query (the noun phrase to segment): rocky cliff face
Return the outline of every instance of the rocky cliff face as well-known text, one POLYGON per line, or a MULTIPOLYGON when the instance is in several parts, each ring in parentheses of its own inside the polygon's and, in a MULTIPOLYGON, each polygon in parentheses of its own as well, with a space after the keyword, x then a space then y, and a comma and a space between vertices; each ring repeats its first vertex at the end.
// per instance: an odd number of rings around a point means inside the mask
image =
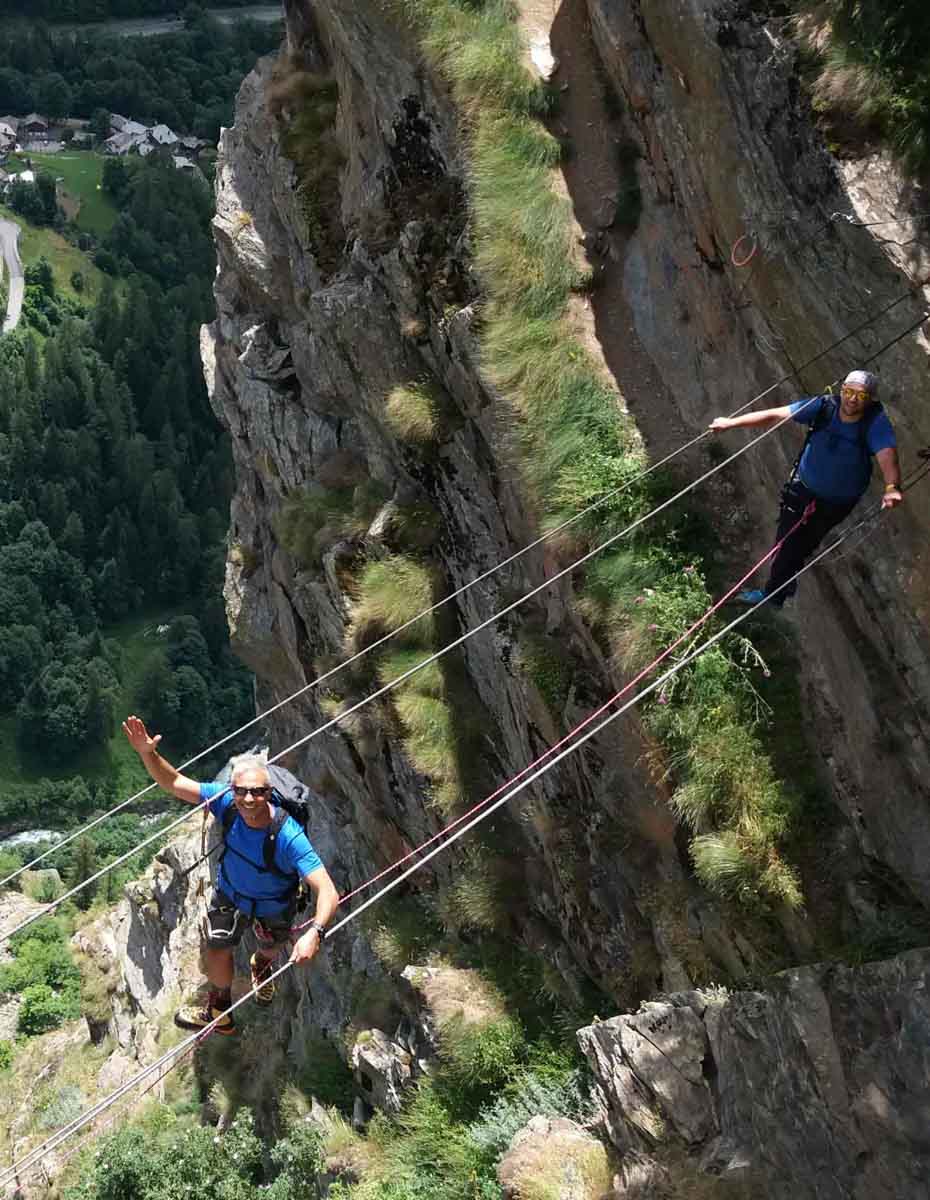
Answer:
MULTIPOLYGON (((379 6, 289 1, 286 54, 260 65, 242 88, 234 127, 223 135, 217 185, 218 320, 204 332, 203 354, 214 407, 233 433, 237 472, 226 595, 236 648, 258 675, 261 706, 281 700, 344 655, 349 614, 346 567, 391 550, 390 505, 420 503, 441 515, 439 594, 454 590, 531 539, 534 525, 508 445, 507 414, 477 369, 476 283, 461 200, 466 171, 456 117, 444 87, 424 65, 408 30, 379 6), (282 504, 303 487, 372 480, 388 500, 365 535, 334 541, 315 570, 289 557, 277 532, 282 504), (312 71, 334 89, 338 188, 326 213, 308 211, 291 142, 288 74, 312 71), (383 413, 390 389, 426 376, 440 383, 455 412, 436 455, 417 455, 393 433, 383 413)), ((816 390, 914 320, 925 298, 909 288, 905 261, 893 262, 869 231, 829 217, 851 207, 839 173, 807 120, 790 45, 738 5, 639 3, 626 6, 569 0, 550 14, 527 6, 535 31, 548 24, 568 136, 577 142, 565 178, 602 282, 590 305, 606 360, 651 449, 662 454, 901 295, 902 301, 874 325, 813 365, 772 399, 816 390), (639 143, 643 212, 635 235, 622 237, 599 216, 597 149, 584 144, 600 113, 572 107, 596 79, 627 103, 626 133, 639 143), (751 263, 738 271, 730 250, 746 234, 738 253, 757 247, 751 263)), ((807 727, 824 765, 824 781, 849 824, 842 848, 851 881, 877 863, 922 903, 930 897, 925 821, 927 644, 921 559, 930 492, 914 490, 903 511, 880 523, 863 548, 804 583, 797 622, 807 727)), ((586 974, 611 991, 636 959, 647 980, 672 985, 681 963, 636 899, 651 880, 681 884, 682 871, 671 839, 643 855, 607 853, 630 805, 656 785, 633 765, 642 755, 634 723, 629 723, 533 790, 491 833, 511 862, 514 928, 531 948, 551 954, 568 981, 586 974)), ((424 784, 390 732, 387 703, 297 749, 287 762, 326 798, 316 834, 341 886, 356 882, 437 828, 424 784)), ((560 633, 584 668, 588 694, 573 696, 563 719, 582 714, 607 689, 609 672, 562 588, 464 646, 466 706, 484 713, 484 777, 492 785, 534 758, 554 730, 536 692, 514 665, 518 622, 560 633)), ((767 544, 779 485, 795 448, 788 435, 768 442, 706 491, 735 563, 767 544)), ((912 336, 879 359, 885 399, 901 433, 905 470, 930 436, 921 394, 927 364, 924 345, 912 336)), ((449 634, 475 624, 543 577, 547 564, 541 551, 457 599, 447 612, 449 634)), ((272 745, 288 745, 322 723, 321 693, 312 690, 271 718, 272 745)), ((744 961, 732 944, 719 947, 719 921, 692 896, 691 928, 727 968, 744 961)), ((342 699, 364 695, 365 680, 339 683, 342 699)), ((452 857, 433 866, 442 885, 452 857)))
MULTIPOLYGON (((408 34, 375 6, 316 5, 310 30, 298 5, 291 5, 288 64, 264 62, 242 88, 234 127, 223 135, 218 182, 218 320, 204 335, 204 356, 214 406, 233 432, 238 481, 226 593, 235 646, 258 675, 262 707, 303 686, 345 650, 349 605, 342 568, 348 560, 387 553, 384 509, 365 536, 335 543, 315 571, 289 558, 275 530, 285 497, 334 474, 377 482, 390 503, 422 503, 441 516, 439 594, 452 591, 532 539, 533 525, 509 451, 507 418, 478 371, 474 325, 477 294, 461 206, 464 168, 454 112, 442 87, 424 68, 408 34), (335 132, 342 149, 338 255, 329 232, 297 210, 297 171, 282 149, 282 126, 270 113, 282 69, 327 71, 339 93, 335 132), (383 414, 390 389, 426 376, 440 383, 454 409, 447 435, 433 457, 419 456, 392 434, 383 414)), ((620 985, 633 955, 653 955, 648 928, 634 901, 641 868, 599 846, 596 831, 646 788, 635 734, 618 732, 560 775, 539 784, 517 811, 496 821, 489 835, 506 854, 514 929, 533 949, 550 957, 573 987, 581 974, 620 985)), ((385 726, 387 707, 311 741, 287 760, 326 799, 316 835, 341 887, 356 883, 438 828, 426 787, 385 726)), ((554 733, 550 717, 516 666, 516 618, 472 640, 463 649, 465 708, 486 715, 480 734, 485 792, 535 758, 554 733)), ((561 590, 522 614, 538 628, 558 631, 589 669, 585 696, 576 696, 565 715, 581 714, 608 684, 599 653, 561 590)), ((462 596, 447 612, 445 627, 452 632, 477 624, 543 577, 541 552, 462 596)), ((311 691, 272 720, 272 745, 285 746, 323 722, 319 693, 311 691)), ((453 856, 434 865, 440 881, 448 877, 453 856)), ((665 870, 681 877, 673 850, 665 870)))
MULTIPOLYGON (((218 320, 203 335, 204 360, 215 408, 234 435, 237 476, 226 592, 236 648, 258 674, 261 705, 281 700, 344 655, 350 606, 345 568, 391 550, 390 505, 423 504, 441 516, 439 594, 451 591, 531 539, 534 525, 509 448, 507 416, 478 370, 474 324, 478 297, 461 200, 466 168, 448 93, 424 65, 408 30, 380 7, 291 1, 287 53, 258 67, 242 88, 234 127, 223 135, 217 188, 218 320), (334 541, 315 570, 289 557, 277 532, 282 504, 303 487, 372 480, 388 500, 366 535, 334 541), (325 218, 306 209, 288 130, 288 72, 326 77, 338 97, 332 134, 339 146, 338 187, 325 218), (417 455, 393 433, 383 414, 390 388, 426 376, 440 383, 455 411, 445 438, 434 456, 417 455)), ((890 313, 775 393, 772 399, 815 390, 913 321, 924 300, 904 272, 919 264, 891 260, 870 232, 829 217, 851 209, 840 175, 808 122, 790 45, 739 6, 569 3, 551 13, 529 12, 536 41, 547 23, 564 102, 564 133, 578 144, 564 175, 602 283, 590 305, 607 364, 654 453, 664 452, 902 295, 890 313), (626 133, 638 143, 643 212, 633 237, 604 227, 598 176, 595 109, 572 108, 596 78, 627 103, 626 133), (757 248, 745 269, 732 266, 731 248, 745 235, 738 254, 757 248)), ((929 493, 917 489, 894 520, 882 520, 864 547, 807 580, 799 605, 803 704, 831 794, 848 823, 842 849, 851 881, 877 863, 922 903, 930 896, 925 820, 927 645, 921 559, 929 493)), ((515 926, 533 949, 548 947, 566 976, 586 975, 609 987, 657 949, 669 985, 677 963, 635 901, 648 879, 682 880, 673 842, 640 860, 603 851, 634 799, 656 788, 634 765, 642 753, 633 722, 622 729, 540 785, 494 832, 514 864, 515 926)), ((343 886, 364 877, 437 827, 422 781, 391 735, 384 705, 303 745, 287 761, 327 799, 318 834, 343 886)), ((609 672, 562 588, 466 644, 462 654, 469 707, 485 712, 484 775, 491 786, 535 757, 554 730, 537 694, 514 665, 519 624, 560 632, 583 667, 589 694, 574 696, 563 719, 582 714, 607 688, 609 672)), ((788 434, 768 442, 705 491, 735 564, 767 543, 779 485, 795 448, 788 434)), ((912 336, 879 358, 885 399, 902 437, 905 470, 930 436, 920 392, 927 364, 924 345, 912 336)), ((541 551, 462 596, 447 610, 449 634, 475 624, 543 577, 547 564, 541 551)), ((321 693, 310 691, 271 719, 272 745, 288 745, 322 722, 321 693)), ((366 688, 357 676, 338 696, 356 700, 366 688)), ((735 961, 731 946, 714 959, 735 961)))
MULTIPOLYGON (((740 5, 640 0, 622 5, 590 0, 591 31, 603 66, 630 107, 643 154, 640 176, 647 197, 642 220, 622 263, 622 290, 636 333, 665 385, 658 395, 625 387, 630 405, 651 444, 663 449, 719 412, 729 411, 905 293, 924 269, 913 242, 894 258, 880 243, 895 239, 892 227, 873 231, 830 218, 834 213, 855 214, 840 171, 815 135, 799 89, 794 50, 779 31, 740 5), (747 255, 756 244, 756 255, 741 271, 732 265, 747 255)), ((925 484, 908 497, 906 509, 880 524, 863 549, 809 578, 801 589, 797 633, 803 648, 802 686, 810 734, 822 754, 832 798, 843 810, 864 859, 881 861, 925 904, 930 896, 926 849, 928 640, 925 557, 930 495, 925 484)), ((768 545, 779 487, 796 450, 796 439, 770 440, 710 495, 720 525, 739 553, 768 545)), ((899 432, 905 472, 930 439, 926 404, 927 341, 912 335, 877 360, 885 400, 899 432)), ((917 288, 891 312, 776 392, 773 402, 816 392, 906 328, 926 308, 927 290, 917 288)), ((907 215, 915 198, 880 163, 867 170, 846 169, 853 199, 867 203, 881 195, 882 215, 907 215)), ((624 387, 622 352, 616 352, 617 375, 624 387)))
POLYGON ((750 1195, 838 1200, 927 1197, 928 1157, 924 1117, 927 1100, 927 1060, 930 1032, 927 986, 930 979, 930 953, 916 951, 859 969, 812 967, 788 971, 759 991, 678 994, 646 1005, 635 1015, 617 1017, 580 1030, 578 1038, 596 1077, 602 1118, 611 1141, 622 1152, 621 1194, 629 1199, 666 1195, 677 1168, 668 1166, 668 1146, 678 1143, 725 1183, 743 1183, 750 1195))

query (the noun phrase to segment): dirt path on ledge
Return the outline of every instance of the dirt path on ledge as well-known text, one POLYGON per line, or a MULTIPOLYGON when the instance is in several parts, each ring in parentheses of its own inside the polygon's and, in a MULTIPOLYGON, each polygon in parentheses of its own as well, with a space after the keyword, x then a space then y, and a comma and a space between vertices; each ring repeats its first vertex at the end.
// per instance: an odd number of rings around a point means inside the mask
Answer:
MULTIPOLYGON (((639 429, 653 458, 662 457, 697 432, 683 426, 649 355, 638 341, 623 284, 626 255, 631 233, 609 223, 625 175, 619 152, 628 135, 620 115, 607 102, 609 83, 602 77, 584 0, 563 0, 552 17, 551 48, 558 65, 552 77, 559 96, 558 110, 549 122, 550 131, 568 146, 561 172, 596 275, 597 287, 575 305, 574 315, 584 327, 583 337, 589 349, 611 375, 639 429)), ((529 1, 530 9, 539 8, 541 3, 529 1)), ((672 302, 671 294, 658 300, 672 302)))

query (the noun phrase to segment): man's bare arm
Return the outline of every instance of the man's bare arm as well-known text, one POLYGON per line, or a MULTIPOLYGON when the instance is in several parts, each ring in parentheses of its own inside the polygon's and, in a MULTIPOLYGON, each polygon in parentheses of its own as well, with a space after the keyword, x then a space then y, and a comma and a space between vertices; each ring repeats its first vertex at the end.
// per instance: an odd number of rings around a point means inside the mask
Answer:
POLYGON ((134 715, 130 715, 122 724, 123 731, 134 750, 138 753, 144 767, 156 784, 180 800, 192 804, 200 804, 200 787, 199 783, 183 775, 159 754, 157 747, 161 739, 161 735, 150 736, 142 720, 134 715))
POLYGON ((903 495, 900 489, 901 481, 901 474, 897 451, 893 446, 879 451, 875 455, 885 482, 885 489, 882 508, 894 507, 903 500, 903 495))
POLYGON ((719 417, 714 419, 708 429, 715 432, 732 428, 747 427, 773 427, 791 416, 791 405, 787 405, 770 409, 747 413, 734 417, 719 417))
MULTIPOLYGON (((304 881, 314 893, 316 904, 313 922, 326 928, 338 909, 339 895, 331 878, 324 867, 320 867, 304 877, 304 881)), ((320 935, 316 929, 310 927, 295 944, 291 958, 292 961, 307 963, 316 955, 321 943, 320 935)))
POLYGON ((305 876, 304 881, 314 893, 316 902, 316 907, 313 920, 324 927, 328 926, 339 906, 339 894, 330 876, 325 867, 320 867, 305 876))

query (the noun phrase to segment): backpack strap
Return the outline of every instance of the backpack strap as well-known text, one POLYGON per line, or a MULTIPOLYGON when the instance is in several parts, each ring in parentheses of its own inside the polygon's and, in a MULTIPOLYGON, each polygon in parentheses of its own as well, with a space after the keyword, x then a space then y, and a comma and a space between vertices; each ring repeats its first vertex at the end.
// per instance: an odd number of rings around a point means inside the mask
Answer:
POLYGON ((811 423, 809 424, 805 438, 789 474, 789 483, 799 478, 799 467, 802 459, 815 433, 827 428, 832 420, 836 410, 835 401, 828 395, 819 396, 820 405, 811 423))
POLYGON ((221 818, 221 843, 222 847, 220 855, 217 861, 217 871, 218 873, 229 850, 228 841, 228 836, 238 816, 238 812, 234 803, 230 803, 223 811, 221 818))
POLYGON ((283 807, 276 807, 271 824, 268 828, 263 845, 263 859, 266 870, 290 881, 295 879, 294 873, 280 871, 275 861, 276 846, 278 837, 289 815, 283 807))
POLYGON ((863 450, 871 456, 871 452, 868 443, 868 434, 871 427, 876 418, 884 411, 883 406, 880 401, 872 401, 865 413, 858 423, 858 431, 860 444, 863 450))
POLYGON ((262 849, 263 864, 259 865, 240 853, 228 844, 228 836, 239 815, 234 804, 230 804, 222 814, 221 828, 223 848, 218 863, 218 870, 230 850, 260 872, 272 873, 287 882, 290 892, 296 892, 301 882, 294 873, 282 871, 277 865, 275 859, 277 840, 289 814, 282 807, 275 807, 273 818, 264 838, 262 849))

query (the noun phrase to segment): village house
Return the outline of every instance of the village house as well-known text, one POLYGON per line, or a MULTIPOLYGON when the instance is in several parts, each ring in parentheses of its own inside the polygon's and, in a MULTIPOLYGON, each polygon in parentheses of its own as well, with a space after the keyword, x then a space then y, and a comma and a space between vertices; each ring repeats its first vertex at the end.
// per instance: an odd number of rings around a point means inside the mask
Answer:
POLYGON ((174 145, 179 141, 178 137, 170 128, 163 124, 159 124, 148 130, 149 139, 156 147, 168 147, 174 145))
POLYGON ((207 179, 198 165, 191 160, 182 156, 175 155, 172 159, 175 169, 179 171, 188 173, 194 178, 206 185, 207 185, 207 179))
POLYGON ((19 134, 25 140, 37 141, 47 139, 49 132, 49 123, 47 119, 36 113, 32 113, 23 118, 19 125, 19 134))
POLYGON ((104 143, 102 148, 105 154, 122 157, 132 153, 144 158, 157 153, 167 161, 171 160, 178 170, 196 170, 197 175, 202 174, 192 160, 209 143, 194 137, 181 138, 165 124, 158 124, 148 127, 117 114, 111 114, 110 125, 114 131, 104 143), (183 148, 185 155, 176 153, 183 148))
POLYGON ((4 121, 0 121, 0 158, 11 152, 15 148, 17 140, 17 133, 15 129, 4 121))

